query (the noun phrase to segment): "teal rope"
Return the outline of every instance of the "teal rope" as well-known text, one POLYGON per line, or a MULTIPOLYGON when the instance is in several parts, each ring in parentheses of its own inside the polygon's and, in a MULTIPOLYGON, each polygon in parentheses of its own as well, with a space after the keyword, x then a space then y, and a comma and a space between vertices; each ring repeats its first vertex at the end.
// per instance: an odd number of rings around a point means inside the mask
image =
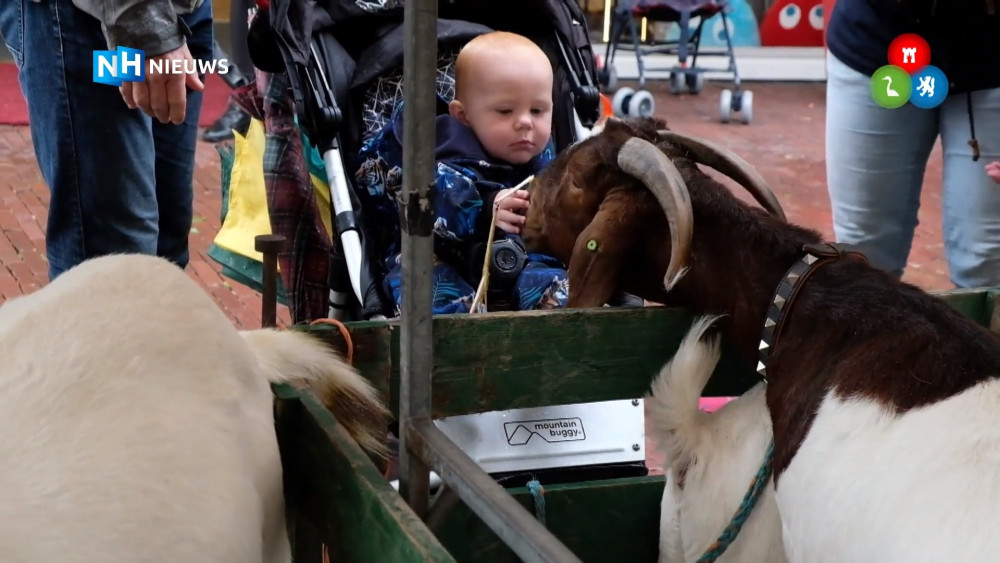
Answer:
POLYGON ((544 489, 536 478, 527 483, 527 487, 534 500, 536 518, 541 522, 543 526, 546 525, 544 489))
POLYGON ((725 552, 737 537, 769 480, 771 474, 774 445, 772 439, 763 463, 751 483, 740 506, 734 515, 729 524, 719 537, 697 561, 697 563, 712 563, 725 552))

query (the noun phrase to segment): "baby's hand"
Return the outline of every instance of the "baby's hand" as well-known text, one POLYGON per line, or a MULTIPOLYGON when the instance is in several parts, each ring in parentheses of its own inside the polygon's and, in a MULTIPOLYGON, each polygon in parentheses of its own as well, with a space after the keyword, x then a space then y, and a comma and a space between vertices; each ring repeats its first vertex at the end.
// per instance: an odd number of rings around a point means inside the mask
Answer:
POLYGON ((994 161, 989 163, 985 166, 986 172, 991 179, 996 183, 1000 184, 1000 161, 994 161))
POLYGON ((495 200, 496 204, 497 227, 509 234, 520 234, 521 226, 525 223, 526 219, 522 214, 529 206, 529 196, 527 190, 516 190, 513 188, 509 188, 498 193, 495 200))

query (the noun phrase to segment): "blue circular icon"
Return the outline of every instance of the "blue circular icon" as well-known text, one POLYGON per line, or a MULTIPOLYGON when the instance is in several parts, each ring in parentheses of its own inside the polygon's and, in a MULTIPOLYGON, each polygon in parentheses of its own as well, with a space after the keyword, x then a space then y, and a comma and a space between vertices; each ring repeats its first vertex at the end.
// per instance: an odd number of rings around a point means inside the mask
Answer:
POLYGON ((912 91, 909 101, 914 105, 923 109, 930 109, 938 106, 946 99, 948 92, 948 81, 942 70, 935 66, 929 64, 911 75, 912 91))

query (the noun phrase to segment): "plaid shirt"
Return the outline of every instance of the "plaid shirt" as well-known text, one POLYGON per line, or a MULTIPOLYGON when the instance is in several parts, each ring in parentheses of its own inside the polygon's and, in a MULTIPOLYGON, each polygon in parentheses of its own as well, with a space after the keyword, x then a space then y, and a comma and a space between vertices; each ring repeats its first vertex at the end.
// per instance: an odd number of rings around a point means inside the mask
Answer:
POLYGON ((328 316, 329 306, 328 284, 329 258, 331 241, 322 222, 317 201, 310 178, 300 131, 296 123, 293 102, 288 93, 288 78, 283 74, 268 74, 257 70, 257 81, 232 93, 235 102, 256 119, 263 121, 265 132, 264 175, 272 233, 285 236, 288 243, 278 259, 292 322, 298 324, 328 316))

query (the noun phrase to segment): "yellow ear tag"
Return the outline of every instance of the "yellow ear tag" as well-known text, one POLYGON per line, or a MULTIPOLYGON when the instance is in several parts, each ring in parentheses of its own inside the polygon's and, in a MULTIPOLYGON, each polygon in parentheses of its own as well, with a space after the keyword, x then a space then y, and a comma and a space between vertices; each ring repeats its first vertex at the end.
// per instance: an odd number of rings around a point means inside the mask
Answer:
POLYGON ((586 248, 591 251, 596 251, 598 248, 598 242, 594 239, 592 239, 587 242, 586 248))

